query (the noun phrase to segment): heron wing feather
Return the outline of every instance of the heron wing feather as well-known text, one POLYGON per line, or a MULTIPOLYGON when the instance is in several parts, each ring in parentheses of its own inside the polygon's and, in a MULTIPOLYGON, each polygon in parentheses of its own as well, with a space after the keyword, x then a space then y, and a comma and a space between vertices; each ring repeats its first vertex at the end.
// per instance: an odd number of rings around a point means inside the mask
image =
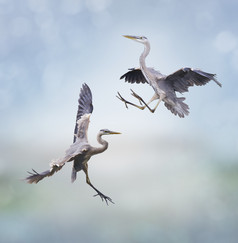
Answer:
POLYGON ((89 121, 90 115, 93 111, 92 98, 92 94, 90 89, 87 84, 83 84, 82 88, 81 89, 78 101, 78 109, 76 119, 76 123, 74 131, 74 137, 73 141, 75 142, 76 141, 76 137, 87 140, 87 132, 89 121))
POLYGON ((129 71, 120 77, 120 79, 124 79, 125 77, 125 82, 132 83, 138 83, 136 84, 143 83, 148 83, 141 70, 142 69, 136 68, 132 68, 128 70, 131 70, 129 71))
POLYGON ((165 82, 170 82, 171 86, 173 87, 175 91, 180 92, 180 93, 187 92, 189 87, 194 86, 194 85, 201 86, 206 84, 211 80, 215 81, 220 87, 221 85, 216 79, 214 74, 207 73, 202 71, 198 69, 184 68, 182 68, 172 74, 167 76, 165 80, 167 81, 165 82))

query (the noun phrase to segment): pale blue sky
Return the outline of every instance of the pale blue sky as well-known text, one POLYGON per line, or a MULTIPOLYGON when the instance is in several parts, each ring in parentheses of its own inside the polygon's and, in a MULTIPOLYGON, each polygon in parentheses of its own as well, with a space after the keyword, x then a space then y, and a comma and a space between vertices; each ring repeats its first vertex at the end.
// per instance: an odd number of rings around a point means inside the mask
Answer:
MULTIPOLYGON (((163 128, 163 124, 157 125, 158 120, 164 119, 181 124, 181 130, 186 123, 196 123, 201 124, 203 129, 209 126, 208 132, 216 132, 219 128, 219 124, 225 124, 227 131, 221 131, 223 136, 228 132, 234 131, 237 120, 236 112, 230 107, 235 107, 237 103, 236 89, 234 87, 238 70, 238 54, 236 21, 236 1, 230 1, 156 1, 114 1, 110 0, 94 1, 39 1, 35 0, 23 1, 5 1, 1 0, 0 44, 1 56, 0 85, 2 122, 1 131, 4 140, 22 137, 22 133, 33 134, 33 122, 45 122, 50 113, 49 120, 59 119, 62 125, 66 122, 72 127, 79 88, 83 82, 87 82, 92 90, 95 103, 95 111, 101 114, 100 119, 112 122, 108 116, 107 109, 113 118, 117 117, 118 124, 125 122, 125 126, 129 126, 126 121, 133 118, 137 121, 140 111, 131 108, 127 112, 123 106, 115 97, 116 92, 120 91, 125 95, 129 95, 130 86, 119 80, 120 75, 126 72, 127 68, 137 66, 142 47, 138 44, 122 38, 122 34, 141 34, 147 36, 151 42, 151 53, 147 60, 148 64, 158 69, 163 73, 168 74, 184 66, 200 68, 206 71, 216 73, 218 79, 223 85, 222 90, 212 83, 204 87, 197 87, 190 90, 191 94, 185 94, 191 113, 187 121, 180 121, 161 106, 156 113, 152 115, 145 111, 143 115, 153 119, 149 124, 156 130, 163 128), (17 127, 15 121, 16 115, 19 123, 17 127), (62 112, 58 113, 57 107, 61 107, 62 112)), ((144 92, 146 97, 150 98, 154 94, 150 87, 138 86, 131 86, 140 94, 144 92)), ((232 140, 232 152, 237 152, 237 140, 232 140)), ((228 141, 221 145, 226 146, 228 141)))
MULTIPOLYGON (((238 142, 238 101, 237 90, 238 58, 237 1, 227 0, 194 1, 188 0, 121 0, 0 0, 0 176, 10 178, 0 190, 6 195, 0 199, 0 206, 7 211, 13 203, 22 198, 25 206, 29 201, 30 209, 15 205, 15 213, 5 214, 5 218, 14 229, 12 234, 8 233, 6 223, 0 222, 5 232, 2 236, 13 241, 21 230, 23 242, 33 239, 29 232, 35 232, 35 242, 39 242, 50 236, 51 242, 59 242, 54 233, 56 229, 51 224, 49 232, 44 228, 43 234, 37 233, 38 225, 46 225, 50 219, 57 229, 63 229, 66 225, 59 220, 70 221, 72 230, 78 222, 81 228, 82 238, 107 242, 108 237, 113 237, 115 242, 149 242, 159 237, 167 242, 175 242, 179 236, 182 242, 219 242, 233 242, 237 235, 235 228, 225 228, 226 225, 237 225, 237 198, 227 192, 226 185, 230 185, 223 174, 219 178, 221 167, 226 170, 237 168, 238 142), (182 67, 188 66, 217 74, 217 78, 223 85, 222 89, 212 82, 203 87, 192 87, 189 93, 185 93, 186 101, 190 108, 190 115, 183 119, 176 117, 161 104, 154 114, 131 107, 127 110, 124 105, 115 97, 118 90, 125 97, 131 100, 130 87, 147 100, 153 96, 153 89, 145 85, 130 85, 118 79, 129 68, 138 66, 139 56, 143 49, 142 45, 122 37, 123 34, 142 35, 147 36, 151 43, 151 52, 146 61, 148 66, 152 66, 165 74, 169 74, 182 67), (25 176, 27 170, 33 168, 39 171, 46 170, 51 159, 60 157, 72 142, 79 90, 85 81, 90 86, 93 96, 94 109, 89 129, 89 138, 93 146, 97 144, 95 137, 99 129, 106 128, 122 132, 122 135, 107 137, 110 144, 108 151, 90 160, 90 170, 94 184, 118 203, 109 209, 102 206, 100 200, 92 197, 93 191, 86 185, 83 173, 78 176, 78 181, 71 186, 70 181, 71 163, 53 178, 49 178, 35 187, 14 181, 25 176), (15 229, 15 222, 21 218, 21 214, 29 215, 19 230, 15 229), (96 215, 104 216, 109 225, 102 223, 96 215), (90 226, 96 231, 91 235, 86 229, 90 226), (44 215, 52 212, 52 218, 44 215), (232 198, 228 202, 222 198, 232 198), (88 222, 81 219, 87 217, 88 222), (91 225, 90 220, 96 223, 91 225), (21 192, 21 198, 17 193, 21 192)), ((61 241, 68 242, 64 237, 77 237, 67 228, 61 241)))

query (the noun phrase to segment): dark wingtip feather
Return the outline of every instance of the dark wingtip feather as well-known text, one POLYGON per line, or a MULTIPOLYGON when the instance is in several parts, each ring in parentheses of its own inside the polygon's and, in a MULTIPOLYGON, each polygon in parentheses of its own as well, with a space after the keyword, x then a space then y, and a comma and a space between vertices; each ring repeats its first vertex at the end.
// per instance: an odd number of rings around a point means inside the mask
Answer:
MULTIPOLYGON (((89 114, 93 112, 92 98, 92 94, 90 89, 88 85, 85 82, 80 90, 80 92, 78 102, 78 109, 76 117, 76 126, 75 124, 74 134, 77 134, 78 130, 78 126, 77 121, 85 114, 89 114)), ((73 140, 75 143, 76 138, 75 137, 75 135, 73 140)))
POLYGON ((61 170, 64 165, 64 164, 59 166, 59 165, 56 164, 52 166, 50 170, 45 171, 41 173, 39 173, 33 169, 32 168, 32 172, 27 172, 31 175, 27 177, 24 179, 30 184, 34 183, 36 184, 40 181, 46 177, 52 176, 52 175, 60 170, 61 170))
POLYGON ((222 84, 218 81, 216 77, 218 76, 215 74, 213 74, 213 78, 212 79, 218 86, 222 87, 222 84))
POLYGON ((125 82, 132 83, 132 84, 135 83, 139 84, 140 83, 148 83, 144 76, 142 72, 139 68, 130 68, 128 72, 121 76, 120 79, 124 79, 125 77, 125 82))
POLYGON ((81 115, 83 115, 87 113, 92 113, 93 109, 92 100, 92 93, 89 87, 86 83, 84 83, 80 91, 79 100, 78 98, 79 105, 79 109, 81 109, 81 115))
POLYGON ((120 79, 123 79, 125 76, 125 74, 121 76, 120 79))
POLYGON ((36 172, 33 168, 32 171, 34 172, 27 172, 31 175, 27 177, 24 179, 28 182, 27 183, 31 184, 34 183, 36 184, 41 180, 47 176, 49 176, 50 172, 50 170, 45 171, 45 172, 40 173, 36 172))

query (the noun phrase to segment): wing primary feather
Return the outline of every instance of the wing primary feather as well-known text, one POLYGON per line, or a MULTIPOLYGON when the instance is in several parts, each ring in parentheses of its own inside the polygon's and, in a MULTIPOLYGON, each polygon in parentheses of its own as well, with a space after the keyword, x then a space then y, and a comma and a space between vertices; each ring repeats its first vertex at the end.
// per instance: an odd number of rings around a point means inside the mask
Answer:
POLYGON ((33 169, 31 170, 34 172, 27 172, 31 175, 29 176, 25 179, 29 184, 35 183, 36 184, 40 181, 46 177, 50 177, 51 176, 60 170, 65 165, 63 164, 60 166, 55 165, 50 168, 52 169, 39 173, 33 169))
POLYGON ((182 68, 177 71, 166 77, 166 81, 171 83, 171 85, 174 89, 176 91, 181 93, 188 92, 188 88, 195 85, 200 86, 207 84, 208 82, 212 80, 218 84, 221 88, 221 83, 218 82, 215 77, 217 75, 213 74, 207 73, 198 69, 184 68, 182 68))
MULTIPOLYGON (((91 114, 93 111, 92 99, 92 95, 91 91, 89 87, 86 83, 84 83, 81 88, 79 97, 78 102, 78 109, 76 117, 76 122, 74 132, 74 134, 77 134, 78 132, 78 121, 86 114, 91 114)), ((76 137, 74 136, 73 140, 74 142, 76 141, 76 137)))
POLYGON ((125 82, 132 83, 132 84, 137 83, 137 84, 142 83, 148 83, 141 70, 142 69, 136 68, 130 68, 128 72, 121 76, 120 79, 125 79, 125 82))

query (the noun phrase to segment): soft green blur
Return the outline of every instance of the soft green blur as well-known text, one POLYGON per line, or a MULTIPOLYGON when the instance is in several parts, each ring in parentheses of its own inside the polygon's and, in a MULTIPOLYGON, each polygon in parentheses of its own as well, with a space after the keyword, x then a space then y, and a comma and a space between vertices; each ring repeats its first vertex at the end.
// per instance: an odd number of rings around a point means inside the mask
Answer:
POLYGON ((24 1, 10 0, 0 0, 0 185, 0 242, 8 243, 55 242, 110 242, 211 243, 236 243, 238 238, 238 114, 236 110, 238 105, 237 90, 238 58, 237 3, 233 1, 150 0, 146 1, 86 0, 28 0, 24 1), (161 104, 154 114, 131 107, 127 108, 115 97, 118 90, 126 98, 134 100, 130 93, 130 87, 148 101, 154 93, 150 86, 143 85, 130 85, 118 79, 129 68, 138 66, 139 56, 143 49, 142 45, 123 38, 125 34, 147 36, 151 43, 151 52, 146 61, 148 65, 160 70, 163 74, 169 74, 184 66, 189 66, 217 74, 217 78, 223 85, 222 89, 212 82, 203 87, 192 87, 185 96, 190 108, 190 115, 183 119, 176 117, 161 104), (123 133, 104 137, 109 143, 109 150, 89 160, 89 175, 92 182, 100 191, 111 197, 115 204, 106 205, 85 182, 85 175, 81 172, 74 184, 70 183, 71 162, 53 177, 45 179, 36 185, 29 185, 23 180, 32 168, 40 172, 48 169, 51 159, 61 157, 72 142, 79 90, 85 81, 92 90, 94 108, 89 129, 89 141, 97 147, 96 134, 100 129, 105 128, 123 133))

